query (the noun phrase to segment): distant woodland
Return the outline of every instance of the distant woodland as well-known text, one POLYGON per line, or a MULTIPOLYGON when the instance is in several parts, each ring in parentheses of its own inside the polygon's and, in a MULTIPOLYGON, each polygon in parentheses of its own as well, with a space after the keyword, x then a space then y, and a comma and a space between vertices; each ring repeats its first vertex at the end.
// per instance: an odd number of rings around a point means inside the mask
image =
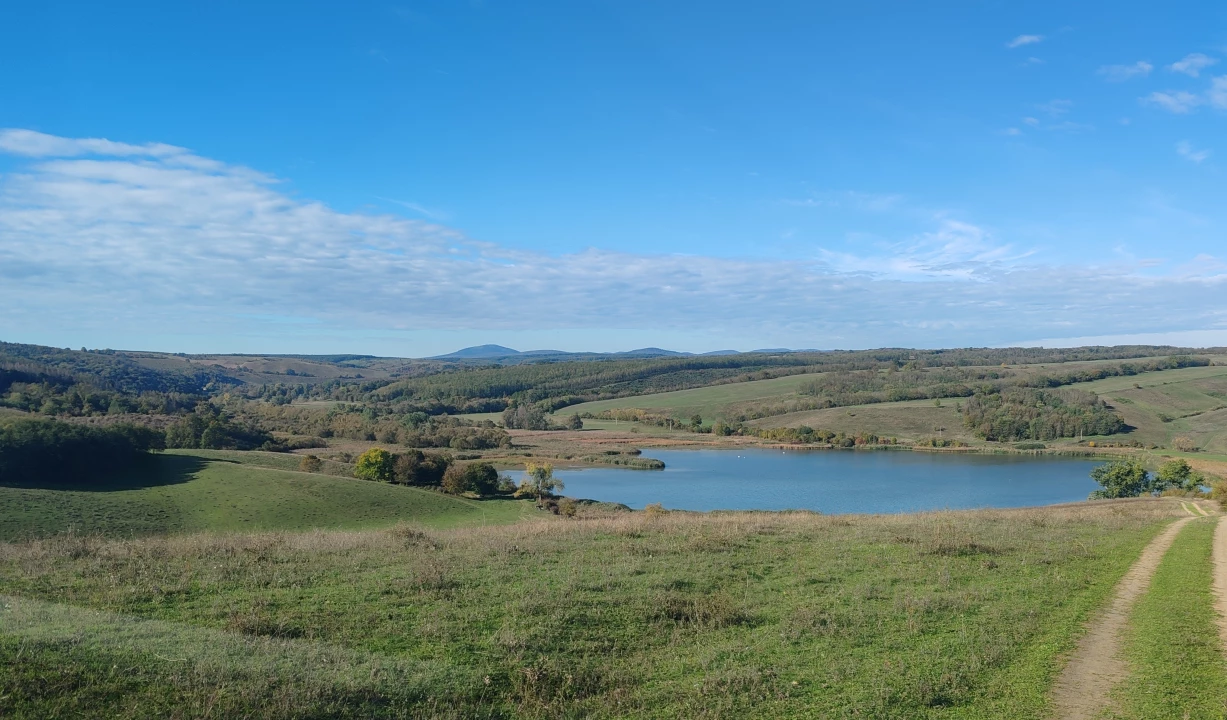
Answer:
MULTIPOLYGON (((917 399, 956 399, 967 427, 986 440, 1039 440, 1083 434, 1110 434, 1122 428, 1121 419, 1094 397, 1065 387, 1076 382, 1209 363, 1180 348, 1140 346, 1051 349, 1036 348, 924 350, 890 349, 851 352, 781 353, 645 358, 590 357, 582 360, 525 362, 513 365, 377 359, 363 356, 276 356, 278 370, 251 368, 258 359, 226 356, 226 363, 185 356, 105 350, 71 350, 0 342, 0 406, 27 417, 152 428, 166 447, 288 450, 333 437, 391 443, 420 448, 480 449, 510 446, 509 428, 549 429, 583 425, 578 416, 556 425, 548 414, 582 402, 804 374, 813 375, 788 402, 755 406, 722 420, 721 433, 755 418, 802 410, 917 399), (465 413, 498 413, 499 422, 453 417, 465 413), (1109 361, 1063 371, 1064 362, 1109 361)), ((660 422, 712 432, 712 424, 691 423, 685 418, 664 418, 660 422)))

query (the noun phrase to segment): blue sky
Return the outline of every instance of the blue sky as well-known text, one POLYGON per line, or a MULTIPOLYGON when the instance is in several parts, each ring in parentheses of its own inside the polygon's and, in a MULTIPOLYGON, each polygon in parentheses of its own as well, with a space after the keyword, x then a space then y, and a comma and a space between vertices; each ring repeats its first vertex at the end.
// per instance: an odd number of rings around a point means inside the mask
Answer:
POLYGON ((1222 170, 1227 153, 1227 7, 1220 3, 1002 3, 761 3, 535 2, 110 4, 43 2, 6 7, 0 28, 0 238, 0 339, 61 345, 195 351, 332 352, 425 355, 487 341, 526 348, 617 350, 653 344, 687 350, 770 347, 969 346, 1138 340, 1227 345, 1227 217, 1222 170))

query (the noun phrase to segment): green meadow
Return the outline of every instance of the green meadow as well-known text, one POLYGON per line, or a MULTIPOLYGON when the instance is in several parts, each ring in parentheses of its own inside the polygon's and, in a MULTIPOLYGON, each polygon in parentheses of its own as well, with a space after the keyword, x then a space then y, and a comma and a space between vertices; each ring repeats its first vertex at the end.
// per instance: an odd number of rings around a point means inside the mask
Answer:
POLYGON ((242 453, 222 451, 181 451, 152 456, 132 471, 81 487, 0 486, 0 540, 8 541, 70 532, 82 535, 135 536, 206 531, 303 530, 318 528, 376 528, 407 521, 439 527, 513 522, 535 512, 529 503, 511 500, 469 500, 432 491, 291 470, 297 466, 298 456, 269 453, 242 453))
POLYGON ((696 413, 709 420, 723 413, 729 406, 740 403, 766 401, 791 397, 795 396, 799 387, 807 382, 812 382, 816 375, 807 373, 777 378, 728 383, 692 389, 589 402, 567 407, 555 413, 560 416, 576 413, 599 413, 609 409, 634 408, 672 413, 678 417, 688 417, 696 413))
POLYGON ((0 546, 0 666, 0 715, 7 717, 517 718, 702 717, 1044 718, 1060 660, 1146 543, 1183 509, 1172 499, 1098 502, 1040 509, 887 516, 822 516, 806 513, 624 514, 608 518, 448 530, 401 525, 381 530, 176 535, 120 541, 72 536, 0 546))

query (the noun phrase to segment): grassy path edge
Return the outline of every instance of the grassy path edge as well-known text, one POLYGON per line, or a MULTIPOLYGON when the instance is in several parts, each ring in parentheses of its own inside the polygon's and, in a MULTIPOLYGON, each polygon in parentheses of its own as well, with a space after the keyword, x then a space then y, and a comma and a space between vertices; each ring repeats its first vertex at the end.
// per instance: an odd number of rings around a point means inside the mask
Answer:
POLYGON ((1120 634, 1136 602, 1145 592, 1156 569, 1178 534, 1195 517, 1185 517, 1173 522, 1148 544, 1120 582, 1108 607, 1092 622, 1053 685, 1052 700, 1052 716, 1064 720, 1079 720, 1093 718, 1106 706, 1112 688, 1129 674, 1119 654, 1121 643, 1120 634))
POLYGON ((1214 534, 1212 555, 1213 577, 1213 587, 1219 632, 1224 653, 1227 654, 1227 516, 1223 516, 1218 522, 1214 534))

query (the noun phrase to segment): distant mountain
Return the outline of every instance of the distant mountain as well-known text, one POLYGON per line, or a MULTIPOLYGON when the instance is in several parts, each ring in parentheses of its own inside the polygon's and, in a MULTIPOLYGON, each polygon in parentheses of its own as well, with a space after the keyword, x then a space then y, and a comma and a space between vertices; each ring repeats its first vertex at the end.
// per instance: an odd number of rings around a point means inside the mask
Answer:
MULTIPOLYGON (((487 344, 462 349, 448 354, 436 356, 426 359, 463 361, 467 360, 496 361, 506 364, 516 364, 524 362, 567 361, 608 358, 646 358, 718 356, 748 354, 733 350, 720 350, 702 353, 679 352, 655 347, 649 347, 619 352, 575 352, 555 350, 541 350, 519 351, 503 346, 492 344, 487 344)), ((750 351, 754 353, 775 354, 794 352, 783 348, 750 351)))
POLYGON ((469 347, 444 355, 436 356, 428 359, 478 359, 497 358, 521 355, 520 351, 494 344, 488 344, 477 346, 469 347))
POLYGON ((661 349, 662 348, 649 347, 629 351, 613 353, 608 353, 611 355, 630 357, 649 357, 682 356, 690 355, 693 353, 680 352, 661 349))

